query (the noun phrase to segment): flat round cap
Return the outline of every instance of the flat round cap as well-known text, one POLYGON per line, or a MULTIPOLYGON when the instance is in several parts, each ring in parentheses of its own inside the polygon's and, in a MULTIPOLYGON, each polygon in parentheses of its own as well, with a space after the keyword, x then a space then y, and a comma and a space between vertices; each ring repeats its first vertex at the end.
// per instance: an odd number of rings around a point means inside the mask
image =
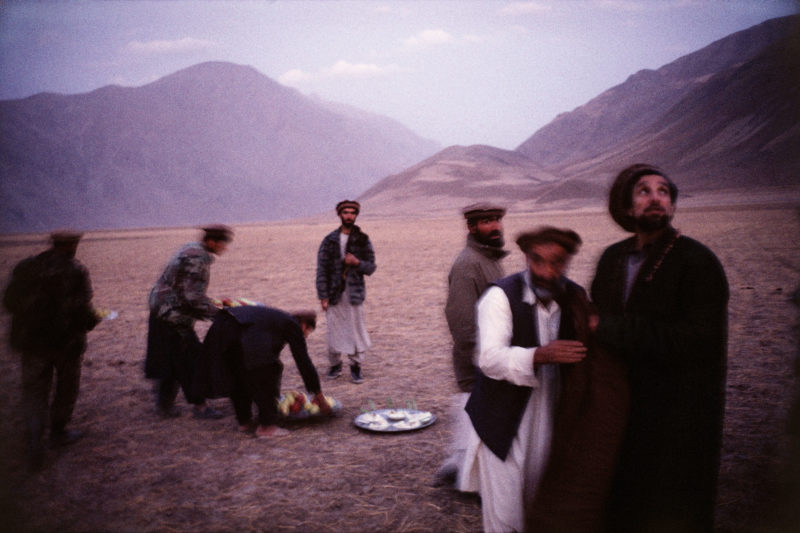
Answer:
POLYGON ((501 217, 505 216, 506 212, 505 208, 496 204, 484 202, 480 202, 469 205, 462 209, 462 212, 466 220, 496 216, 501 217))

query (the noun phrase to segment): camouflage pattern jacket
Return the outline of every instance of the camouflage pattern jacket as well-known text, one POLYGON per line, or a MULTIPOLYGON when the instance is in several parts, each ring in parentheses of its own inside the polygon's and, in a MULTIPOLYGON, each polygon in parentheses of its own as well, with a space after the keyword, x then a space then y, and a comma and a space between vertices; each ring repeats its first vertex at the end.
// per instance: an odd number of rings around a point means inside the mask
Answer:
POLYGON ((208 319, 216 314, 218 310, 206 293, 210 278, 210 266, 214 259, 212 255, 204 249, 201 243, 194 242, 186 245, 180 249, 170 261, 151 291, 149 297, 149 310, 159 319, 179 326, 192 327, 197 319, 208 319))

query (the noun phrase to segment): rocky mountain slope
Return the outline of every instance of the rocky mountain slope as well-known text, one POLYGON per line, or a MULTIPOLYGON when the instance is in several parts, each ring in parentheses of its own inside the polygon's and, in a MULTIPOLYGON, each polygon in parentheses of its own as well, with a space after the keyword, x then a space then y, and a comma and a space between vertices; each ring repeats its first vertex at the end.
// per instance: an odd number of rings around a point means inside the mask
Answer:
POLYGON ((676 181, 684 194, 695 195, 720 191, 759 198, 758 190, 787 186, 800 199, 800 76, 800 16, 772 20, 725 38, 654 71, 641 71, 571 112, 563 114, 531 136, 513 152, 494 151, 482 146, 448 148, 404 172, 386 178, 361 195, 372 211, 395 215, 419 205, 422 210, 451 212, 475 199, 492 198, 518 210, 566 208, 603 204, 609 182, 618 171, 633 162, 649 162, 662 166, 676 181))
POLYGON ((329 209, 339 198, 353 197, 388 174, 399 171, 436 152, 441 146, 418 136, 400 124, 384 117, 327 105, 277 83, 249 67, 214 61, 188 68, 136 89, 111 86, 80 95, 39 94, 25 99, 0 102, 0 202, 3 206, 0 231, 36 231, 64 225, 86 228, 110 228, 194 224, 218 220, 240 222, 297 217, 329 209))

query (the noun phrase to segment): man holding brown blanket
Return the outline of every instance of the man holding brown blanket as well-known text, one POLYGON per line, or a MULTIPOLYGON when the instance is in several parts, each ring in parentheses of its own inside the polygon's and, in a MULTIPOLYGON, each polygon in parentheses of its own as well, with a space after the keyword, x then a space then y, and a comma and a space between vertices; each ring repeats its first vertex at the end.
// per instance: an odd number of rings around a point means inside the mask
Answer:
MULTIPOLYGON (((528 269, 500 280, 486 291, 478 305, 479 350, 477 379, 466 408, 472 422, 473 430, 463 467, 459 471, 458 489, 465 491, 479 491, 482 500, 483 526, 487 532, 522 531, 525 524, 525 501, 531 501, 530 515, 553 524, 553 530, 571 518, 569 508, 575 508, 597 526, 603 498, 588 501, 563 498, 564 485, 547 480, 551 476, 558 480, 564 477, 553 465, 568 467, 572 479, 571 458, 564 462, 559 446, 572 453, 573 433, 558 431, 572 423, 567 414, 557 409, 562 372, 565 376, 564 389, 581 397, 586 385, 570 378, 573 369, 587 359, 588 306, 584 290, 564 276, 569 261, 582 242, 574 231, 545 227, 519 235, 517 243, 526 256, 528 269), (534 496, 541 482, 561 507, 544 507, 554 515, 544 517, 534 496)), ((603 465, 600 488, 593 492, 603 493, 611 476, 609 465, 603 465)), ((584 478, 594 485, 593 472, 584 472, 584 478)), ((580 412, 573 419, 581 419, 580 412)))

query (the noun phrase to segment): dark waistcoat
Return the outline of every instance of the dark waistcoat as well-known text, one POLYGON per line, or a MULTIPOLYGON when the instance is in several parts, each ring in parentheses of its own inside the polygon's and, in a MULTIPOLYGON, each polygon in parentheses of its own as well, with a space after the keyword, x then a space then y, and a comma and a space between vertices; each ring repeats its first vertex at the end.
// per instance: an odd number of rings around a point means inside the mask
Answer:
MULTIPOLYGON (((504 380, 496 380, 484 375, 478 368, 475 385, 465 408, 477 433, 485 445, 500 459, 505 460, 520 423, 532 391, 531 387, 517 385, 504 380)), ((511 345, 527 348, 539 346, 535 307, 522 300, 525 285, 524 271, 503 278, 494 283, 504 291, 509 301, 512 317, 512 334, 511 345)), ((570 307, 560 300, 561 316, 558 339, 574 339, 575 335, 570 307)), ((567 285, 574 285, 572 281, 566 280, 567 285)), ((566 294, 572 293, 567 289, 566 294)))

